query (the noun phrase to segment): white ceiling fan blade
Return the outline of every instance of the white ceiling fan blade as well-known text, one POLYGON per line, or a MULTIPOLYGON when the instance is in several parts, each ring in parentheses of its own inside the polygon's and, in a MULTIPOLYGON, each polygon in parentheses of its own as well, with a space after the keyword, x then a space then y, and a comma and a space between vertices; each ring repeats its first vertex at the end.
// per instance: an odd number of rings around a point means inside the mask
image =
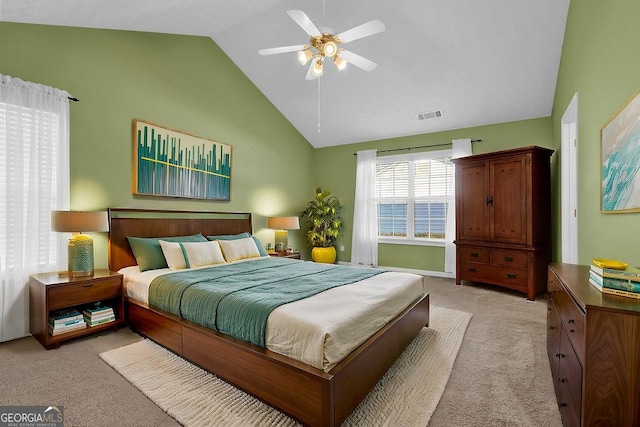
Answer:
POLYGON ((352 64, 366 71, 371 71, 378 67, 376 63, 365 58, 352 52, 347 50, 343 50, 343 51, 339 53, 339 57, 352 64))
POLYGON ((304 49, 308 47, 307 45, 296 45, 294 46, 287 46, 271 48, 263 49, 262 49, 257 52, 261 55, 270 55, 290 52, 303 50, 304 49))
POLYGON ((302 10, 290 10, 286 12, 309 36, 316 37, 321 35, 320 31, 302 10))
POLYGON ((336 36, 342 43, 346 43, 365 37, 379 33, 385 31, 386 27, 384 23, 376 19, 363 24, 341 33, 336 36))

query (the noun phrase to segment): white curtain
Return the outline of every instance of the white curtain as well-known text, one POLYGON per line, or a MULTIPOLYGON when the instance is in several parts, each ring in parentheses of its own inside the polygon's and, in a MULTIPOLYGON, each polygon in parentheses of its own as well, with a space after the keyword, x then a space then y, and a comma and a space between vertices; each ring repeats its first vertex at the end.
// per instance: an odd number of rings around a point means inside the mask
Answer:
POLYGON ((28 279, 30 274, 47 271, 55 271, 66 260, 66 244, 63 235, 51 232, 50 213, 53 209, 69 209, 69 94, 61 90, 25 81, 0 74, 0 314, 2 322, 0 326, 0 342, 26 336, 29 332, 29 320, 28 279))
MULTIPOLYGON (((455 273, 456 267, 456 250, 454 242, 455 236, 455 185, 451 201, 448 208, 445 235, 445 272, 450 273, 455 273)), ((472 154, 471 140, 469 139, 452 140, 452 158, 464 157, 472 154)))
POLYGON ((377 266, 378 262, 378 238, 377 209, 375 198, 376 150, 357 151, 356 185, 352 240, 351 263, 364 265, 377 266))

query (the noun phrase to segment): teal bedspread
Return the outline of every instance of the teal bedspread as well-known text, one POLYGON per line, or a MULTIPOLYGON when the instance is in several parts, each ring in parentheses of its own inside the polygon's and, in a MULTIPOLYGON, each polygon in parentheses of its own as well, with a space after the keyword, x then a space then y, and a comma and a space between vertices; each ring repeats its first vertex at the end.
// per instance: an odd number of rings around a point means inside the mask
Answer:
POLYGON ((247 342, 265 347, 265 333, 267 318, 272 311, 281 305, 299 300, 338 286, 352 283, 380 274, 384 270, 369 268, 360 268, 300 261, 290 259, 273 257, 208 268, 181 271, 161 276, 153 280, 149 289, 149 304, 155 307, 247 342))

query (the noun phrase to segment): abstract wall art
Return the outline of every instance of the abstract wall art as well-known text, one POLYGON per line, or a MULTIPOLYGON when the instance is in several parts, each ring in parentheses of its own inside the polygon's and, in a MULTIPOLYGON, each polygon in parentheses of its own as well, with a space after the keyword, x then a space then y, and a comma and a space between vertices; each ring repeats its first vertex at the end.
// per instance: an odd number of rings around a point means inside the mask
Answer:
POLYGON ((231 172, 232 146, 170 129, 135 118, 132 122, 133 134, 133 193, 137 195, 149 195, 229 201, 231 190, 231 172))
POLYGON ((607 213, 640 212, 640 92, 628 102, 623 106, 622 110, 606 123, 601 132, 601 158, 602 162, 601 175, 602 179, 601 188, 601 211, 607 213))

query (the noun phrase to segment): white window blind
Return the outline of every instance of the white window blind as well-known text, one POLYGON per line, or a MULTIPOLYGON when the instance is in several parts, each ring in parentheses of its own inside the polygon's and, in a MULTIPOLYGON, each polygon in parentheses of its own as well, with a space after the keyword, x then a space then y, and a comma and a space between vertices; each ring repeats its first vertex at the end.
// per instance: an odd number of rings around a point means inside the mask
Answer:
POLYGON ((445 151, 396 156, 390 159, 385 157, 379 158, 377 163, 375 192, 378 209, 378 234, 380 238, 391 238, 409 240, 421 240, 444 241, 448 206, 452 202, 453 186, 453 166, 450 160, 450 150, 445 151))

